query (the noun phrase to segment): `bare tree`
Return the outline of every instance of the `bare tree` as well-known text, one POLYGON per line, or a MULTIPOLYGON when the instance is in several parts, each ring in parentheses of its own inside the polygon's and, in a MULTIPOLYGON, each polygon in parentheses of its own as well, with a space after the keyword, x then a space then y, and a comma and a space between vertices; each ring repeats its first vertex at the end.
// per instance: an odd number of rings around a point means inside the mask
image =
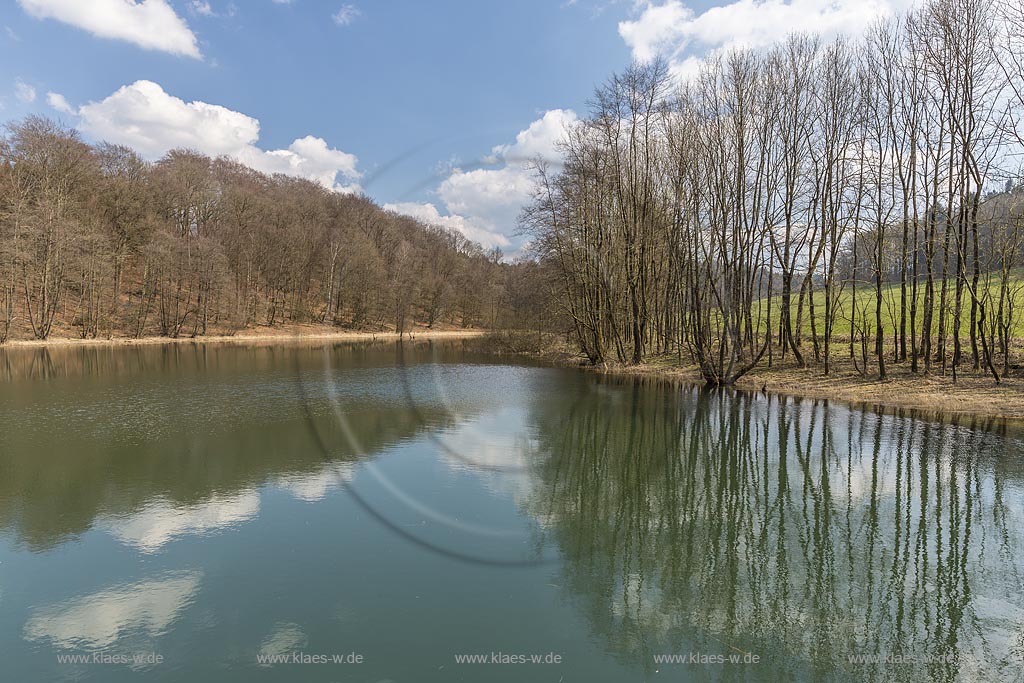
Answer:
MULTIPOLYGON (((991 190, 1020 152, 1020 37, 1000 27, 991 0, 932 0, 903 17, 880 23, 854 44, 795 35, 768 51, 739 50, 710 58, 697 76, 679 84, 679 95, 659 105, 664 66, 659 62, 633 66, 598 90, 591 117, 567 134, 562 172, 539 168, 539 193, 522 218, 538 260, 555 274, 555 308, 590 362, 639 362, 650 355, 671 353, 698 366, 710 384, 731 384, 767 356, 769 367, 790 355, 798 367, 820 362, 826 375, 833 370, 837 320, 849 321, 849 354, 857 371, 887 378, 891 365, 909 362, 911 371, 931 371, 934 361, 957 376, 964 353, 962 331, 968 332, 973 366, 1000 380, 993 359, 998 347, 1006 366, 1010 343, 1005 341, 1017 244, 1011 223, 981 208, 1003 195, 991 190), (801 345, 807 327, 814 347, 812 359, 801 345)), ((1021 21, 1019 8, 999 5, 1009 27, 1021 21)))

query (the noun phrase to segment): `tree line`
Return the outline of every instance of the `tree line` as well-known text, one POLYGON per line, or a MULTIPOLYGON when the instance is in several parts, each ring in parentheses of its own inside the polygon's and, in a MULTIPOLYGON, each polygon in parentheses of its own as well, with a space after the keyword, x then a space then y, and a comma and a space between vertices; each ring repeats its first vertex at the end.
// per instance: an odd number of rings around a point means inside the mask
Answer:
POLYGON ((0 140, 0 343, 13 335, 45 339, 55 332, 84 338, 157 335, 179 337, 286 323, 319 323, 356 328, 405 330, 415 323, 432 327, 439 323, 468 327, 493 324, 509 295, 509 269, 498 252, 487 252, 459 234, 385 211, 365 197, 332 192, 311 181, 278 175, 268 177, 227 158, 212 159, 192 151, 177 150, 150 164, 126 146, 85 144, 76 132, 44 118, 32 117, 9 125, 0 140))
POLYGON ((675 354, 696 364, 708 384, 730 384, 760 364, 817 364, 829 375, 838 359, 849 359, 860 373, 887 377, 889 363, 908 363, 912 372, 988 372, 997 382, 1012 369, 1014 334, 1024 296, 1024 190, 1019 169, 1024 142, 1024 7, 1011 0, 933 0, 906 14, 877 24, 857 40, 794 35, 769 50, 736 49, 708 58, 696 75, 682 80, 664 61, 634 64, 595 91, 588 118, 566 132, 561 166, 538 164, 539 190, 521 222, 543 271, 552 313, 591 362, 640 363, 653 354, 675 354))

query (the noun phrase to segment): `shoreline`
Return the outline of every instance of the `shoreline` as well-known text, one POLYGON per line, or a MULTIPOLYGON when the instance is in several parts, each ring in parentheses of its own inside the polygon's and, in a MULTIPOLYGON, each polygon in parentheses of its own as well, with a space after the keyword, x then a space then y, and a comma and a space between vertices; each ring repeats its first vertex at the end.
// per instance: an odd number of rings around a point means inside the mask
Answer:
MULTIPOLYGON (((756 393, 763 391, 771 394, 805 399, 841 402, 851 407, 883 413, 956 424, 987 422, 992 426, 1024 425, 1024 382, 1018 377, 1007 378, 997 386, 989 375, 962 375, 954 385, 950 376, 913 374, 898 367, 884 382, 843 369, 826 377, 814 366, 803 369, 793 367, 754 370, 728 389, 756 393)), ((647 378, 699 386, 705 385, 696 367, 651 363, 638 365, 580 366, 586 370, 609 376, 647 378)), ((559 364, 573 365, 564 356, 559 364)))
POLYGON ((486 334, 486 329, 461 329, 435 330, 420 328, 409 331, 400 336, 397 332, 329 331, 312 327, 308 328, 281 328, 254 333, 250 331, 232 335, 209 335, 176 338, 153 336, 134 338, 122 337, 87 339, 68 337, 53 337, 43 340, 9 340, 0 346, 0 351, 8 349, 87 347, 111 347, 202 344, 243 344, 248 345, 332 342, 391 341, 405 340, 460 339, 480 338, 486 334))
MULTIPOLYGON (((911 373, 909 363, 889 363, 887 380, 880 381, 872 375, 862 376, 848 363, 838 363, 829 376, 823 375, 821 365, 811 361, 805 369, 790 363, 772 368, 758 367, 726 390, 759 393, 763 391, 776 395, 813 400, 836 401, 854 408, 954 424, 976 424, 980 421, 1000 426, 1024 427, 1024 373, 1019 368, 1004 377, 998 386, 988 373, 961 373, 954 384, 951 375, 911 373)), ((528 356, 554 366, 577 369, 610 377, 629 377, 671 382, 697 387, 706 386, 697 366, 681 364, 675 356, 654 357, 638 365, 612 363, 596 366, 590 365, 585 358, 563 343, 550 341, 539 349, 510 351, 511 355, 528 356)))
MULTIPOLYGON (((901 365, 890 366, 890 377, 884 381, 862 376, 845 367, 826 377, 813 365, 803 369, 793 366, 755 369, 730 389, 748 392, 766 391, 773 394, 814 400, 839 401, 852 407, 937 421, 956 423, 983 420, 1024 426, 1024 378, 1009 376, 996 386, 989 375, 975 374, 961 375, 955 385, 950 376, 912 374, 901 365)), ((359 342, 482 339, 492 332, 485 329, 439 329, 417 328, 401 335, 391 331, 337 331, 315 326, 250 329, 238 334, 172 338, 160 337, 93 339, 54 337, 44 340, 9 340, 0 347, 0 351, 22 349, 116 348, 167 345, 235 345, 258 346, 359 342)), ((639 365, 607 364, 603 366, 586 365, 583 358, 570 352, 551 350, 539 352, 495 352, 499 355, 529 357, 552 366, 574 368, 607 376, 645 378, 702 387, 704 383, 695 366, 681 366, 669 361, 655 359, 639 365)))

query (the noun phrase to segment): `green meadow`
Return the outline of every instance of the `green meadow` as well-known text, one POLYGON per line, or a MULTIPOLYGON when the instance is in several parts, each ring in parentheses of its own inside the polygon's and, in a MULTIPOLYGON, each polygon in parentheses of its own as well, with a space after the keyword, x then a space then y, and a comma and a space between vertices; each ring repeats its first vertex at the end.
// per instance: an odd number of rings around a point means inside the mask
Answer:
MULTIPOLYGON (((858 283, 856 288, 848 282, 836 300, 837 316, 833 331, 835 338, 848 338, 851 333, 851 313, 856 306, 856 327, 859 331, 866 315, 868 332, 873 330, 875 311, 875 289, 873 284, 858 283)), ((1019 268, 1011 275, 1010 292, 1014 307, 1014 318, 1011 329, 1011 337, 1024 339, 1024 268, 1019 268)), ((901 288, 899 283, 883 286, 883 323, 887 337, 891 337, 899 328, 901 288)), ((987 275, 983 274, 978 287, 983 298, 986 289, 990 298, 985 302, 986 313, 991 314, 998 304, 1000 283, 998 273, 987 275)), ((812 295, 814 312, 813 321, 819 335, 824 333, 825 307, 825 291, 817 288, 812 295)), ((969 334, 970 320, 970 293, 965 289, 963 296, 961 331, 965 336, 969 334)), ((947 292, 948 330, 952 335, 952 320, 955 298, 955 280, 949 278, 947 292)), ((923 313, 925 285, 923 279, 918 285, 917 297, 916 326, 919 335, 923 313)), ((801 325, 803 335, 808 338, 812 333, 812 318, 807 298, 805 297, 801 325)), ((936 309, 932 323, 933 329, 937 329, 939 315, 938 306, 942 282, 938 280, 933 283, 936 309)), ((777 318, 778 308, 781 304, 781 296, 773 296, 771 300, 773 318, 777 318)), ((911 285, 907 282, 908 314, 910 309, 911 285)), ((797 302, 795 294, 792 300, 794 320, 796 315, 797 302)))

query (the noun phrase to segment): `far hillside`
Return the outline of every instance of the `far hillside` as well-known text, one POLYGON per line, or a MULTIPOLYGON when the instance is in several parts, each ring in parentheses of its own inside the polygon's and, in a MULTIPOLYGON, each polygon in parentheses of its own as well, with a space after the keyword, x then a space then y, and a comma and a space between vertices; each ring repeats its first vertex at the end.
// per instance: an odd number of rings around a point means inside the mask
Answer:
POLYGON ((107 144, 89 145, 74 131, 43 118, 32 117, 9 125, 0 141, 0 340, 63 337, 96 338, 228 334, 251 327, 313 324, 347 329, 404 331, 414 327, 474 327, 494 324, 508 294, 500 252, 487 252, 461 235, 383 210, 366 197, 334 192, 304 179, 263 175, 227 158, 214 159, 186 150, 173 151, 151 164, 130 149, 107 144))

